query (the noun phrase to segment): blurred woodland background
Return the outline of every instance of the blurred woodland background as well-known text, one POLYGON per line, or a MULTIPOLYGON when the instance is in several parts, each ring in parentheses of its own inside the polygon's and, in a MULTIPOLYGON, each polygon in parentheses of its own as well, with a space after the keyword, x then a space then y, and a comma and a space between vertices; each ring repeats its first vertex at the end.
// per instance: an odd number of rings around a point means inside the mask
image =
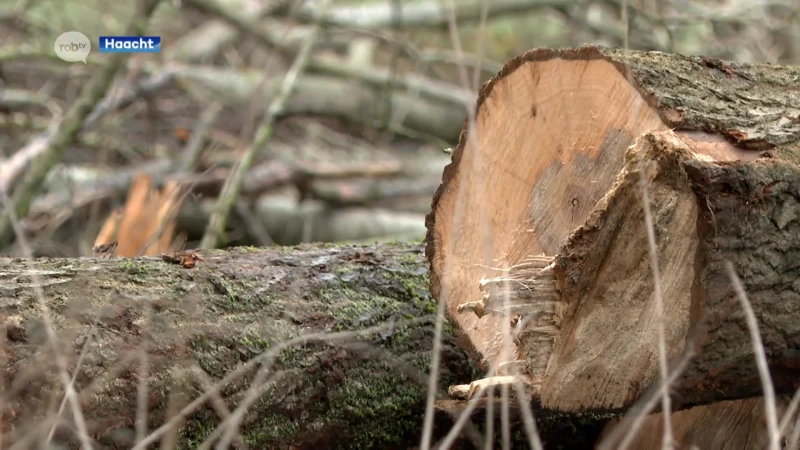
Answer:
POLYGON ((468 108, 473 108, 479 87, 513 57, 534 47, 563 47, 593 44, 703 55, 736 61, 800 64, 800 0, 390 0, 386 1, 218 0, 162 0, 146 23, 146 34, 162 36, 162 53, 120 57, 96 52, 97 36, 125 34, 137 3, 103 0, 1 0, 0 5, 0 190, 14 197, 16 214, 0 223, 3 254, 22 254, 11 229, 26 232, 36 256, 75 256, 108 251, 104 245, 118 240, 117 255, 153 254, 181 248, 387 240, 421 240, 425 233, 424 218, 449 156, 444 150, 456 144, 468 108), (55 57, 52 44, 61 33, 74 30, 86 34, 94 45, 87 64, 65 62, 55 57), (111 76, 109 89, 83 89, 103 76, 111 76))

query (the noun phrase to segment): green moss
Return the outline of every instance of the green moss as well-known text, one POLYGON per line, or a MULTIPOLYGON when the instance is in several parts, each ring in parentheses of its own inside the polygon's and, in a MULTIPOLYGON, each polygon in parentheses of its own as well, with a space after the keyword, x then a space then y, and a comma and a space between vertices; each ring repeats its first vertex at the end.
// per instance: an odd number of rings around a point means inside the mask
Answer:
POLYGON ((398 255, 396 259, 399 263, 404 264, 408 264, 416 266, 417 264, 417 257, 413 254, 407 254, 403 255, 398 255))
POLYGON ((256 426, 249 428, 251 431, 245 434, 244 438, 248 445, 255 446, 260 449, 268 442, 278 440, 285 440, 290 441, 300 433, 299 423, 287 419, 286 415, 282 414, 268 414, 260 417, 256 426))
POLYGON ((313 357, 317 351, 313 349, 305 347, 294 347, 283 350, 279 355, 277 359, 281 366, 286 367, 300 367, 302 368, 311 366, 314 364, 313 357))
POLYGON ((333 272, 337 274, 338 275, 353 273, 354 271, 352 267, 348 265, 345 264, 340 266, 335 267, 333 272))
POLYGON ((250 334, 241 336, 240 340, 240 344, 248 347, 262 351, 267 351, 271 346, 270 340, 258 335, 252 333, 248 333, 250 334))
MULTIPOLYGON (((120 260, 120 267, 127 273, 131 275, 145 275, 149 273, 149 268, 151 265, 137 258, 124 258, 120 260)), ((137 278, 132 280, 138 280, 137 278)))
MULTIPOLYGON (((421 311, 424 314, 436 314, 437 310, 437 303, 430 297, 428 289, 429 283, 429 277, 427 271, 420 271, 412 254, 401 267, 406 264, 411 267, 405 270, 383 271, 383 276, 400 284, 405 290, 408 296, 421 311)), ((405 256, 400 258, 407 258, 405 256)))
POLYGON ((206 412, 206 413, 195 414, 180 430, 178 437, 178 443, 177 448, 181 450, 188 450, 197 448, 212 434, 219 422, 219 420, 212 416, 206 412))
POLYGON ((345 373, 344 382, 329 392, 329 398, 332 403, 339 405, 331 414, 330 420, 348 422, 367 422, 374 425, 365 428, 353 438, 351 445, 355 448, 379 448, 405 441, 417 429, 423 406, 419 399, 425 398, 425 388, 415 383, 410 383, 406 376, 399 371, 388 370, 378 361, 371 361, 360 367, 358 371, 349 371, 345 373), (363 373, 378 372, 392 374, 384 378, 375 378, 363 379, 363 373), (390 416, 393 420, 383 420, 390 416))
POLYGON ((259 289, 255 282, 238 279, 233 280, 224 275, 215 275, 209 277, 212 288, 212 293, 220 294, 222 295, 215 295, 215 303, 227 311, 234 312, 254 312, 262 310, 272 304, 274 300, 274 293, 259 289))
POLYGON ((346 287, 324 289, 319 292, 320 299, 325 303, 330 305, 329 312, 334 322, 334 331, 357 328, 362 328, 384 322, 391 314, 400 311, 404 305, 395 299, 356 289, 343 283, 346 287))

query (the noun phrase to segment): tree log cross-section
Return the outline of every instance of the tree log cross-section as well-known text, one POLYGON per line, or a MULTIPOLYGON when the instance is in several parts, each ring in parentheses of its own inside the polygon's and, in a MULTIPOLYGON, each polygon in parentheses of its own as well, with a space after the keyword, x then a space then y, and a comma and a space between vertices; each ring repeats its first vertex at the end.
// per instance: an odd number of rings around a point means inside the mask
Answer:
MULTIPOLYGON (((587 46, 574 49, 535 49, 507 63, 503 70, 480 89, 473 128, 465 125, 427 217, 428 235, 426 253, 431 265, 431 290, 480 355, 484 370, 503 385, 511 374, 526 384, 528 394, 543 408, 565 412, 626 410, 659 382, 659 321, 663 321, 666 356, 672 365, 689 353, 691 358, 670 392, 679 408, 761 395, 761 386, 750 336, 725 263, 729 262, 742 280, 758 322, 776 393, 791 395, 800 383, 800 176, 800 68, 766 64, 735 64, 708 58, 587 46), (652 220, 664 315, 658 314, 644 203, 646 197, 652 220), (513 351, 509 355, 502 350, 509 341, 513 351)), ((454 386, 450 393, 475 392, 464 386, 454 386)))

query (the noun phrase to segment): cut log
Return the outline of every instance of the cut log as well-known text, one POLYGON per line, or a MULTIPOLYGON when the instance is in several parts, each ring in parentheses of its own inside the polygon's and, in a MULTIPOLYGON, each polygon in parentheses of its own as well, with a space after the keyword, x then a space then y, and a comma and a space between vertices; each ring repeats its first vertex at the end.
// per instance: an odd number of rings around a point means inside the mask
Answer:
MULTIPOLYGON (((196 261, 190 254, 174 256, 187 268, 154 257, 131 259, 46 259, 30 262, 0 257, 0 303, 2 307, 4 383, 2 429, 3 448, 50 448, 36 443, 48 436, 64 393, 45 336, 41 310, 35 296, 34 281, 43 287, 55 324, 59 348, 76 383, 88 429, 98 448, 132 449, 135 436, 138 392, 144 387, 149 431, 157 430, 170 418, 169 404, 179 409, 204 395, 210 385, 232 376, 217 395, 204 402, 162 438, 177 438, 177 448, 196 448, 222 422, 223 407, 231 411, 241 404, 259 366, 272 369, 259 398, 243 417, 240 434, 251 449, 408 448, 419 443, 433 338, 434 305, 427 291, 427 269, 420 245, 396 245, 375 247, 306 247, 289 252, 282 248, 203 252, 196 261), (142 348, 147 348, 147 365, 142 368, 142 348), (235 376, 244 363, 251 367, 235 376)), ((468 382, 475 370, 466 354, 456 346, 453 334, 445 333, 442 372, 446 383, 468 382)), ((68 404, 53 439, 73 449, 79 448, 68 404)))
MULTIPOLYGON (((767 430, 763 398, 756 397, 734 401, 723 401, 708 405, 702 405, 676 412, 671 417, 674 444, 673 449, 678 450, 703 449, 728 450, 758 450, 768 448, 769 438, 767 430)), ((662 448, 663 430, 663 419, 660 413, 646 417, 642 424, 634 430, 634 436, 628 450, 648 450, 662 448)), ((615 419, 608 422, 600 441, 611 438, 611 432, 617 426, 623 427, 625 434, 633 429, 615 419)), ((780 398, 779 419, 783 417, 789 403, 788 397, 780 398)), ((784 437, 791 436, 796 420, 790 420, 784 433, 784 437)), ((618 441, 610 444, 608 448, 619 448, 618 441)))
POLYGON ((565 411, 626 409, 659 381, 658 322, 664 319, 666 356, 673 362, 687 352, 694 355, 674 385, 673 400, 681 407, 759 395, 761 388, 748 329, 724 263, 730 262, 743 281, 758 322, 776 392, 789 394, 800 385, 800 180, 800 68, 771 65, 741 65, 700 57, 586 47, 562 50, 535 49, 515 59, 481 88, 473 129, 465 126, 428 216, 427 256, 431 264, 431 291, 481 354, 488 375, 518 373, 542 408, 565 411), (664 314, 658 314, 643 202, 642 179, 646 187, 654 229, 664 314), (504 357, 503 346, 510 341, 514 352, 504 357))

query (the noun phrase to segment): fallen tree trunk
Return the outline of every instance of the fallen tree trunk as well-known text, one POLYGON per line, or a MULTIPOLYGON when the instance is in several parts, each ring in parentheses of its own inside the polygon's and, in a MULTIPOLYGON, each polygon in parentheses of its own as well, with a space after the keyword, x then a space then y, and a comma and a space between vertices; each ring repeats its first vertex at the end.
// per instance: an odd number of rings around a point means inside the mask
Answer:
MULTIPOLYGON (((372 86, 355 84, 343 78, 306 75, 299 79, 297 85, 297 94, 290 99, 281 114, 281 118, 299 115, 342 118, 351 122, 372 126, 378 125, 386 113, 383 106, 377 106, 375 99, 380 97, 380 91, 372 86)), ((398 90, 393 91, 387 104, 390 112, 404 111, 403 122, 391 126, 395 132, 412 130, 421 136, 452 142, 457 139, 464 116, 464 106, 462 102, 456 103, 424 98, 398 90)), ((281 78, 271 79, 260 85, 261 75, 256 71, 239 70, 235 71, 205 67, 179 68, 171 68, 177 79, 196 87, 223 104, 234 107, 255 98, 270 98, 278 90, 281 78), (256 91, 261 85, 262 93, 256 91)), ((381 78, 380 73, 371 78, 381 78)))
POLYGON ((800 269, 796 262, 800 249, 800 97, 798 69, 773 65, 738 65, 708 58, 585 47, 565 50, 536 49, 513 60, 481 89, 473 129, 463 132, 427 220, 432 291, 479 352, 489 374, 518 374, 537 405, 566 412, 627 409, 659 383, 659 320, 664 322, 663 346, 672 365, 688 365, 674 384, 673 401, 681 407, 760 395, 761 388, 748 329, 724 263, 729 262, 742 279, 758 322, 776 392, 791 394, 800 378, 800 269), (661 295, 656 294, 645 216, 652 218, 661 295), (645 214, 642 181, 647 188, 649 214, 645 214))
MULTIPOLYGON (((419 440, 433 336, 432 313, 436 309, 427 292, 427 272, 420 246, 399 244, 379 247, 306 247, 295 251, 243 249, 201 254, 202 260, 184 257, 186 267, 156 258, 120 259, 56 259, 27 262, 16 259, 0 259, 0 299, 3 305, 4 357, 3 447, 36 448, 56 423, 54 440, 78 448, 68 406, 58 421, 55 416, 63 395, 34 287, 42 286, 57 334, 57 346, 75 380, 89 434, 100 448, 133 448, 139 395, 142 391, 149 431, 178 442, 178 448, 194 448, 211 435, 227 413, 243 402, 259 367, 269 367, 269 376, 241 424, 241 439, 252 448, 406 448, 419 440), (200 397, 216 382, 222 389, 165 432, 157 431, 179 410, 200 397)), ((444 337, 442 380, 447 383, 468 381, 475 371, 464 351, 457 347, 452 333, 444 337)))
MULTIPOLYGON (((163 257, 119 258, 41 259, 32 262, 0 257, 0 296, 4 367, 2 415, 3 448, 41 448, 48 437, 68 448, 79 448, 78 433, 64 390, 36 288, 41 287, 55 331, 55 344, 74 382, 87 432, 98 448, 143 449, 161 442, 163 448, 197 448, 202 443, 218 443, 222 423, 251 401, 242 419, 236 448, 273 449, 307 449, 412 448, 420 443, 434 334, 435 305, 427 290, 428 274, 422 246, 414 244, 389 244, 370 246, 312 246, 170 254, 163 257)), ((543 437, 571 448, 589 445, 613 415, 555 415, 542 411, 537 420, 543 437)), ((451 384, 466 383, 478 374, 463 337, 447 320, 442 341, 439 391, 451 384)), ((456 448, 483 447, 483 417, 475 417, 459 434, 456 448)), ((459 412, 439 409, 435 417, 434 439, 448 434, 459 412)), ((523 434, 511 432, 517 442, 525 441, 523 434)))

